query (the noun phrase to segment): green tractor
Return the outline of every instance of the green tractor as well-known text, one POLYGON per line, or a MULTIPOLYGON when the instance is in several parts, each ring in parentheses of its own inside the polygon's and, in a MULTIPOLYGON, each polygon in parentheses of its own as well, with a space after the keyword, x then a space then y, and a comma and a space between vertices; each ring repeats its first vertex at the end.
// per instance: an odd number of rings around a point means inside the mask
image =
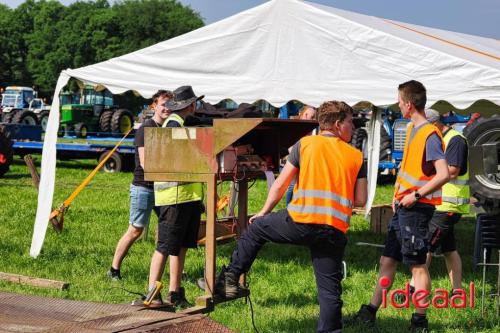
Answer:
MULTIPOLYGON (((61 103, 60 135, 74 135, 81 138, 85 138, 90 133, 105 136, 122 135, 128 132, 133 125, 133 115, 128 109, 120 109, 114 103, 112 94, 108 90, 96 91, 92 86, 85 86, 79 97, 79 102, 73 99, 72 104, 67 104, 61 103)), ((61 98, 62 101, 69 100, 66 98, 61 98)))

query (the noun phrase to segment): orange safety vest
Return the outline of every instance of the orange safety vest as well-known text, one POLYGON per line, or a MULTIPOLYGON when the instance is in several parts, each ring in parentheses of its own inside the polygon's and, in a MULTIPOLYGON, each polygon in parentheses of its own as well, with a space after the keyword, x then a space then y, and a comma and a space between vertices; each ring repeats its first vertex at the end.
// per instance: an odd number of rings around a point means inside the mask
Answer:
MULTIPOLYGON (((409 123, 405 143, 403 160, 402 160, 395 185, 395 198, 399 201, 406 195, 418 190, 434 177, 434 175, 426 176, 421 168, 425 160, 425 154, 426 142, 430 135, 436 133, 441 139, 442 136, 438 129, 433 125, 429 123, 423 125, 415 130, 413 123, 409 123)), ((421 198, 418 202, 429 204, 436 206, 442 204, 441 193, 441 188, 433 193, 421 198)))
POLYGON ((353 206, 354 192, 358 174, 363 162, 363 157, 361 152, 338 138, 319 135, 305 137, 300 140, 300 169, 294 189, 293 198, 287 208, 289 214, 296 223, 320 224, 329 225, 345 233, 348 229, 353 206))

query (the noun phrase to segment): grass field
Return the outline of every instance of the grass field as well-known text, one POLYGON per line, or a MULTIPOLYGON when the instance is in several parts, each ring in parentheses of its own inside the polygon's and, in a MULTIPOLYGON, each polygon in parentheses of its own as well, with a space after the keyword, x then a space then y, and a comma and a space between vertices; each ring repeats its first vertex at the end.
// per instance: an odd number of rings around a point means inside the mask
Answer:
MULTIPOLYGON (((156 216, 152 220, 149 239, 134 244, 122 267, 123 283, 114 283, 107 279, 106 272, 110 265, 116 243, 127 227, 129 202, 128 190, 132 175, 128 173, 111 174, 99 173, 75 201, 66 215, 63 234, 57 234, 49 227, 42 253, 36 260, 28 256, 36 209, 37 195, 26 167, 18 158, 5 178, 0 180, 0 271, 31 276, 67 281, 71 287, 64 292, 25 286, 0 281, 0 290, 14 292, 89 301, 116 303, 130 302, 135 297, 121 288, 145 293, 150 260, 155 245, 153 231, 156 226, 156 216)), ((256 325, 260 332, 313 332, 318 318, 317 295, 308 251, 304 248, 269 244, 260 253, 249 275, 256 325)), ((471 261, 475 220, 468 218, 458 225, 458 246, 463 258, 464 272, 464 286, 472 281, 476 283, 476 307, 472 309, 430 309, 428 316, 432 330, 436 332, 500 332, 496 310, 496 299, 488 298, 485 314, 480 313, 481 272, 472 272, 471 261)), ((362 303, 368 302, 377 277, 380 249, 356 246, 356 242, 383 243, 384 237, 370 232, 368 222, 359 216, 353 217, 345 259, 348 265, 348 276, 343 284, 344 316, 354 314, 362 303)), ((54 204, 60 204, 92 169, 95 161, 59 162, 58 166, 54 204)), ((239 332, 253 332, 249 307, 242 299, 218 306, 209 316, 239 332)), ((405 332, 412 310, 388 308, 378 311, 379 332, 405 332)), ((188 253, 186 267, 187 279, 184 283, 190 300, 202 293, 195 287, 195 280, 202 275, 204 257, 202 248, 188 253)), ((434 288, 451 289, 442 258, 435 258, 431 270, 434 288)), ((258 182, 250 189, 249 211, 256 212, 261 206, 267 193, 264 182, 258 182)), ((235 242, 218 246, 218 267, 228 263, 235 242)), ((379 186, 376 199, 377 203, 389 202, 392 194, 392 186, 379 186)), ((496 271, 492 267, 487 274, 488 292, 496 289, 496 271)), ((395 282, 396 287, 401 288, 410 274, 401 266, 395 282)), ((363 332, 362 327, 346 327, 344 332, 363 332)))

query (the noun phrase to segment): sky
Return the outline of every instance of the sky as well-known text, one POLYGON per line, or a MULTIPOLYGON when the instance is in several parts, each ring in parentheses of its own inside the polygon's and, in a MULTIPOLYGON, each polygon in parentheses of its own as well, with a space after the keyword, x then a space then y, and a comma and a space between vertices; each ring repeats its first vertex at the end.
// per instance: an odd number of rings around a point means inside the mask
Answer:
MULTIPOLYGON (((311 0, 311 2, 319 3, 342 9, 379 17, 441 29, 500 39, 500 0, 415 0, 411 1, 401 0, 311 0)), ((205 23, 209 24, 242 11, 266 2, 261 0, 180 0, 181 3, 188 5, 202 16, 205 23)), ((0 2, 14 8, 25 0, 0 0, 0 2)), ((75 0, 59 0, 67 6, 75 0)))

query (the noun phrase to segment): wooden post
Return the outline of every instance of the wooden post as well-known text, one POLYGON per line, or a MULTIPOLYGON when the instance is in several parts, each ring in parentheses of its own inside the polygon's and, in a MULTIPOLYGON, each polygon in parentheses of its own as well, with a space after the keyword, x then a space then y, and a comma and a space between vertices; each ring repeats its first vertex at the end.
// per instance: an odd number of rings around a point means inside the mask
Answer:
POLYGON ((212 295, 215 291, 216 248, 215 231, 216 209, 217 185, 217 178, 215 174, 211 175, 208 175, 207 184, 207 210, 206 212, 207 216, 206 225, 205 248, 205 276, 206 280, 205 293, 207 295, 212 295))
MULTIPOLYGON (((31 175, 34 187, 38 190, 39 189, 40 177, 37 171, 36 167, 32 158, 30 154, 24 156, 24 160, 26 164, 31 175)), ((50 221, 53 227, 56 232, 61 232, 62 230, 62 225, 54 218, 53 217, 50 221)))
MULTIPOLYGON (((238 193, 238 236, 240 237, 247 228, 248 226, 248 180, 244 179, 239 182, 238 193)), ((242 274, 239 280, 240 284, 244 286, 246 285, 246 275, 242 274)))
POLYGON ((248 182, 245 178, 244 180, 240 181, 238 187, 238 227, 239 237, 245 231, 248 225, 248 182))
POLYGON ((235 216, 234 211, 238 190, 238 183, 233 181, 231 181, 230 184, 230 198, 228 206, 228 216, 233 217, 235 216))
POLYGON ((60 290, 64 290, 69 287, 69 283, 61 281, 32 277, 15 274, 0 272, 0 280, 2 280, 25 285, 28 285, 45 288, 55 288, 60 290))
POLYGON ((32 158, 30 154, 24 156, 24 160, 26 164, 31 175, 34 187, 38 190, 39 189, 39 185, 40 179, 39 175, 35 166, 32 158))

